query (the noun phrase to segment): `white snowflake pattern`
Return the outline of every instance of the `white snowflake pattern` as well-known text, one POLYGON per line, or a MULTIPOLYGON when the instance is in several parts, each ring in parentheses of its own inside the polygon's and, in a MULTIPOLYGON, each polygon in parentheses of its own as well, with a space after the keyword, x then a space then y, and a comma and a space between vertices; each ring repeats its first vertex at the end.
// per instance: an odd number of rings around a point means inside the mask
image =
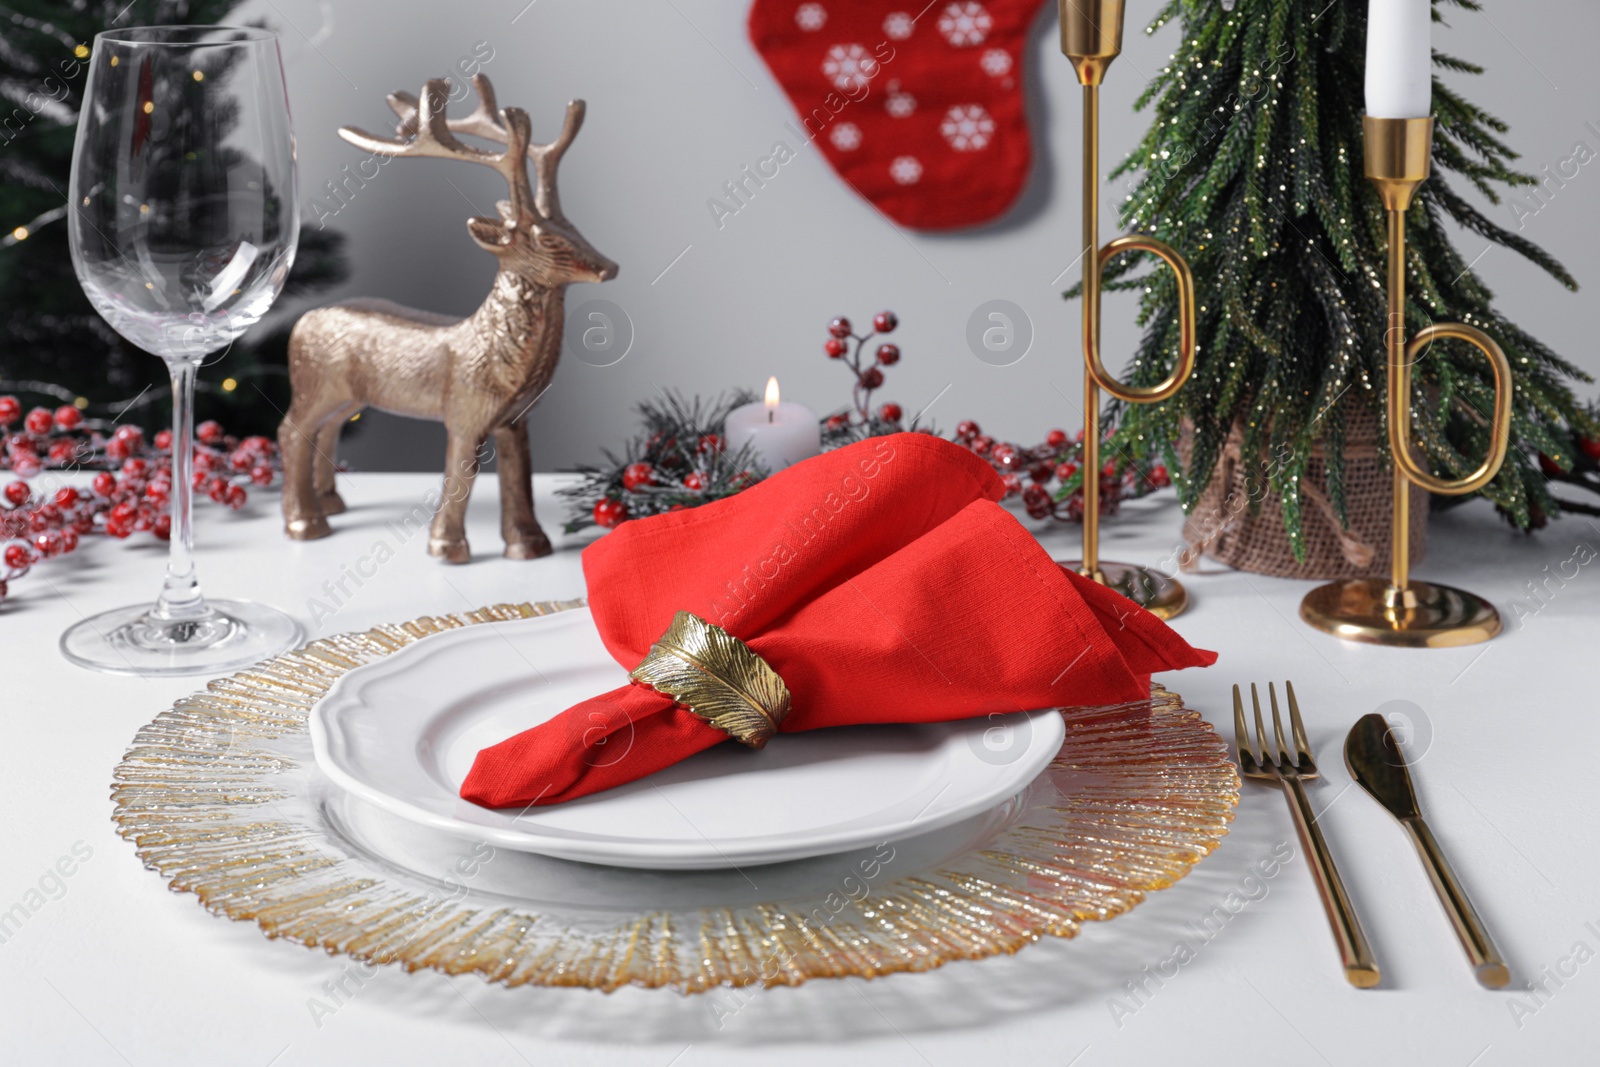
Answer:
POLYGON ((863 138, 860 128, 853 123, 846 122, 837 124, 830 133, 830 140, 834 147, 841 151, 853 151, 861 145, 863 138))
POLYGON ((983 43, 993 26, 993 19, 984 6, 974 0, 947 4, 937 21, 940 32, 953 47, 968 47, 983 43))
POLYGON ((992 140, 996 127, 994 120, 980 104, 957 105, 949 109, 941 123, 940 131, 953 150, 960 152, 977 151, 986 148, 992 140))
POLYGON ((794 18, 797 25, 804 31, 813 32, 820 30, 825 24, 827 20, 827 12, 821 3, 802 3, 796 10, 794 18))
POLYGON ((897 184, 904 185, 916 184, 922 176, 923 168, 920 162, 915 156, 897 156, 890 165, 890 175, 897 184))
POLYGON ((1010 54, 1004 48, 990 48, 983 53, 980 59, 981 68, 992 77, 999 78, 1004 76, 1010 72, 1013 64, 1010 54))
POLYGON ((840 91, 849 93, 863 87, 878 73, 879 64, 861 44, 852 43, 831 46, 822 65, 822 71, 840 91))
POLYGON ((885 34, 892 40, 903 40, 909 37, 913 31, 916 20, 906 11, 896 11, 889 14, 885 19, 882 27, 885 34))
POLYGON ((917 105, 916 99, 912 94, 898 91, 892 91, 886 95, 885 108, 891 117, 899 119, 907 118, 915 112, 917 105))

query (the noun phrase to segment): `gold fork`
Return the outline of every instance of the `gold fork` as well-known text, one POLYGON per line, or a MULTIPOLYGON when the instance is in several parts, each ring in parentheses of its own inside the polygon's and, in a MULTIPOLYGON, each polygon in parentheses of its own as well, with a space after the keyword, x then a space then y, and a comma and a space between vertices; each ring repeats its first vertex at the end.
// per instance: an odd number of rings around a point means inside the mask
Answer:
POLYGON ((1372 988, 1380 982, 1380 973, 1365 935, 1316 820, 1303 783, 1320 776, 1310 752, 1292 683, 1285 681, 1295 751, 1292 757, 1286 746, 1275 688, 1268 683, 1277 755, 1267 746, 1261 705, 1255 684, 1250 684, 1257 739, 1252 741, 1246 722, 1239 685, 1233 685, 1234 718, 1241 773, 1246 778, 1269 781, 1282 786, 1286 792, 1293 821, 1310 865, 1340 953, 1348 982, 1359 988, 1372 988))

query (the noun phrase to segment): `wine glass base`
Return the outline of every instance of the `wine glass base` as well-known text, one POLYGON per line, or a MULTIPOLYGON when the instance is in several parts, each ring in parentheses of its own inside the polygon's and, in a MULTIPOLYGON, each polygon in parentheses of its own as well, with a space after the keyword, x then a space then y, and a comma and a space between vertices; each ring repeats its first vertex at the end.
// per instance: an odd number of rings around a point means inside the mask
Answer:
MULTIPOLYGON (((1140 565, 1112 562, 1102 560, 1094 577, 1097 582, 1114 590, 1163 620, 1169 620, 1184 612, 1188 603, 1188 593, 1180 582, 1160 572, 1140 565)), ((1082 562, 1078 560, 1056 562, 1076 572, 1082 573, 1082 562)))
POLYGON ((65 658, 76 665, 107 673, 146 676, 175 676, 222 673, 256 663, 288 649, 302 639, 303 631, 298 621, 276 609, 249 601, 209 600, 210 613, 200 619, 168 622, 150 619, 150 605, 131 606, 88 617, 65 631, 59 645, 65 658))
POLYGON ((1414 580, 1407 585, 1405 602, 1392 607, 1387 579, 1345 579, 1312 589, 1301 602, 1300 615, 1310 626, 1346 640, 1400 647, 1456 647, 1488 641, 1502 631, 1502 619, 1492 604, 1475 594, 1448 586, 1414 580))

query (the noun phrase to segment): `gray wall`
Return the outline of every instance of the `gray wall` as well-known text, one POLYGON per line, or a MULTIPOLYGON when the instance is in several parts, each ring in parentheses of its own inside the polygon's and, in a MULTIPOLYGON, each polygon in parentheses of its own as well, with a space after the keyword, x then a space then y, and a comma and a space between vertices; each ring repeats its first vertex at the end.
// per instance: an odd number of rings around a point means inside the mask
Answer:
MULTIPOLYGON (((417 88, 487 42, 494 54, 485 67, 502 101, 529 109, 539 137, 554 136, 567 98, 588 99, 588 123, 561 168, 564 210, 596 247, 622 264, 618 280, 568 290, 568 309, 601 297, 625 309, 636 334, 627 358, 604 368, 566 357, 531 422, 535 464, 546 471, 590 460, 628 436, 633 404, 663 388, 709 393, 779 375, 788 397, 824 410, 848 401, 848 375, 819 352, 827 318, 843 312, 861 322, 884 306, 900 313, 903 359, 881 394, 950 427, 969 416, 1006 438, 1036 440, 1051 426, 1077 427, 1081 386, 1074 346, 1080 311, 1057 294, 1077 278, 1079 91, 1056 42, 1054 4, 1039 17, 1024 56, 1037 148, 1034 174, 1020 207, 1001 224, 952 237, 898 230, 839 181, 815 148, 803 146, 787 126, 795 117, 744 33, 745 0, 413 0, 259 0, 241 13, 274 23, 283 36, 299 142, 303 200, 333 205, 324 184, 364 157, 334 135, 339 124, 389 129, 386 91, 417 88), (1033 349, 1010 367, 985 364, 968 351, 965 327, 975 307, 997 297, 1013 301, 1033 320, 1033 349), (742 167, 768 155, 779 139, 800 152, 746 207, 719 228, 706 204, 742 167)), ((1600 69, 1591 55, 1600 35, 1600 6, 1589 0, 1486 0, 1485 14, 1454 11, 1434 46, 1488 67, 1486 76, 1451 78, 1468 98, 1508 121, 1528 169, 1558 165, 1581 139, 1600 152, 1600 69)), ((467 215, 491 214, 504 185, 483 167, 398 160, 358 190, 328 223, 349 236, 353 277, 336 296, 379 295, 441 312, 469 314, 486 294, 494 263, 464 233, 467 215)), ((1570 294, 1504 248, 1492 248, 1476 264, 1512 317, 1590 372, 1600 372, 1590 296, 1570 294)), ((1158 6, 1153 0, 1131 2, 1126 47, 1104 90, 1102 157, 1107 169, 1136 143, 1147 122, 1130 104, 1178 40, 1175 24, 1148 38, 1140 30, 1158 6)), ((1600 282, 1600 162, 1591 162, 1525 224, 1524 234, 1553 251, 1586 287, 1600 282)), ((343 454, 363 469, 431 469, 442 465, 442 432, 434 425, 370 414, 343 454)), ((1132 296, 1106 298, 1107 363, 1120 367, 1136 341, 1132 296)), ((1120 189, 1106 188, 1102 233, 1112 236, 1120 189)), ((1460 246, 1470 259, 1488 246, 1482 239, 1464 234, 1460 246)), ((1485 208, 1513 225, 1510 208, 1485 208)))

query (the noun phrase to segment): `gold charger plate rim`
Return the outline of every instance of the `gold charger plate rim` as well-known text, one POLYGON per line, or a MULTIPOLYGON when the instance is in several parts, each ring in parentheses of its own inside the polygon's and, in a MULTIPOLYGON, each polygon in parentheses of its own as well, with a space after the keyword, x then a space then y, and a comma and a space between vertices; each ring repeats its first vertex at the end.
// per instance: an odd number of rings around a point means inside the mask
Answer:
POLYGON ((218 915, 256 923, 264 933, 367 962, 479 975, 492 983, 614 990, 629 985, 694 993, 722 986, 797 985, 821 977, 876 977, 1013 952, 1045 936, 1072 938, 1086 921, 1108 921, 1178 880, 1219 845, 1239 800, 1239 778, 1216 731, 1174 694, 1153 685, 1151 700, 1111 707, 1069 709, 1064 747, 1046 771, 1057 791, 1036 813, 942 865, 888 878, 860 900, 826 901, 832 920, 817 928, 808 921, 810 899, 644 911, 600 927, 564 923, 562 916, 440 900, 414 885, 349 850, 325 818, 281 812, 308 769, 282 751, 283 741, 305 741, 307 713, 339 676, 434 633, 463 626, 526 618, 581 606, 579 600, 499 605, 328 637, 207 685, 142 727, 113 775, 114 820, 147 867, 218 915))

